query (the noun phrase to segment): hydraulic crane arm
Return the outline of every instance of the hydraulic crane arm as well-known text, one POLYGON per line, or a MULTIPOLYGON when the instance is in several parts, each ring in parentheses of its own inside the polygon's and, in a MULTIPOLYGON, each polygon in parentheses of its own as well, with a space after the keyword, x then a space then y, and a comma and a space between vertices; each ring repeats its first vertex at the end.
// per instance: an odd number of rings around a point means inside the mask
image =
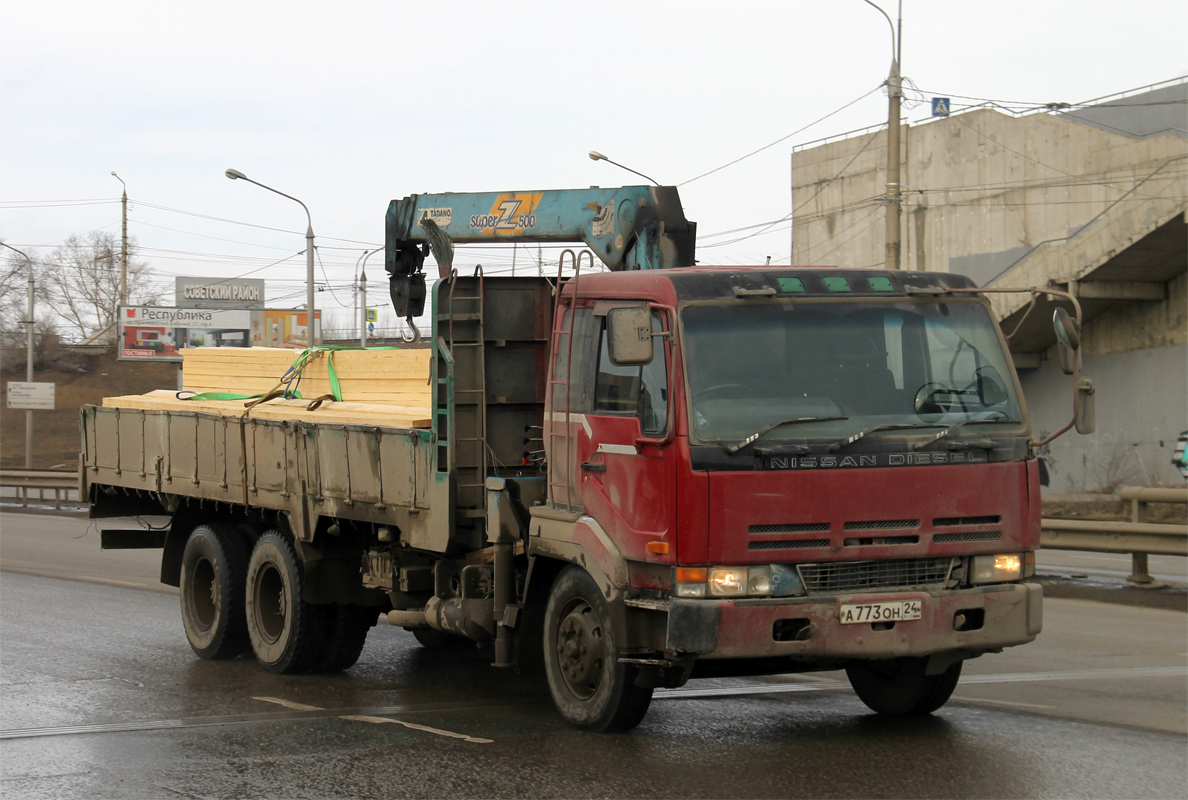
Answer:
MULTIPOLYGON (((686 220, 676 187, 630 186, 626 187, 512 192, 418 194, 390 202, 386 217, 386 269, 390 275, 392 302, 399 316, 418 316, 423 310, 425 291, 423 264, 434 238, 460 243, 519 242, 583 242, 612 270, 655 269, 691 266, 694 262, 696 223, 686 220), (428 226, 422 224, 427 217, 432 223, 428 226)), ((442 254, 435 251, 443 278, 453 265, 441 262, 442 254)))

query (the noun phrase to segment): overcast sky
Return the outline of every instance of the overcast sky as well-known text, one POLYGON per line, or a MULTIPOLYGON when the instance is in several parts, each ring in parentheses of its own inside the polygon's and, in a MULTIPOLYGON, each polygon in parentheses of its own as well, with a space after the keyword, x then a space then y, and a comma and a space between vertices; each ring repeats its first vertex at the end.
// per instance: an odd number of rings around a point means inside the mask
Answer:
MULTIPOLYGON (((304 201, 311 209, 319 256, 337 296, 320 295, 319 307, 351 306, 350 284, 364 247, 381 245, 387 202, 411 193, 613 186, 640 182, 632 175, 585 156, 593 148, 664 183, 680 184, 686 215, 699 223, 701 263, 787 262, 788 227, 720 247, 718 232, 783 218, 790 212, 789 155, 794 145, 885 122, 891 35, 886 19, 861 0, 690 2, 322 2, 39 0, 6 3, 0 74, 0 239, 43 256, 69 235, 100 228, 119 235, 119 174, 128 184, 130 231, 170 291, 174 275, 263 276, 275 306, 303 303, 305 217, 297 204, 222 174, 229 166, 304 201), (729 168, 690 180, 788 135, 858 99, 851 107, 729 168)), ((1119 3, 1100 0, 905 0, 902 71, 923 94, 996 100, 1017 107, 1056 101, 1077 103, 1188 74, 1188 2, 1173 0, 1119 3)), ((510 266, 511 249, 479 254, 466 248, 455 265, 510 266)), ((383 291, 382 255, 368 261, 372 292, 383 291)), ((905 112, 909 121, 928 115, 923 103, 905 112)), ((894 1, 880 3, 895 18, 894 1)))

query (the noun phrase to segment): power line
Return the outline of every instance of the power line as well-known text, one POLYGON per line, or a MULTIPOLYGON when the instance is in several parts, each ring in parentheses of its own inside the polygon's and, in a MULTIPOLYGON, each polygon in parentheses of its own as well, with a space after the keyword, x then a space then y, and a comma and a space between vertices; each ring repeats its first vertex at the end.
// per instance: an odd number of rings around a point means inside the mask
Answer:
POLYGON ((879 84, 878 86, 859 97, 805 126, 773 141, 749 153, 676 185, 683 186, 720 171, 736 164, 770 148, 806 130, 843 111, 880 90, 884 84, 879 84))

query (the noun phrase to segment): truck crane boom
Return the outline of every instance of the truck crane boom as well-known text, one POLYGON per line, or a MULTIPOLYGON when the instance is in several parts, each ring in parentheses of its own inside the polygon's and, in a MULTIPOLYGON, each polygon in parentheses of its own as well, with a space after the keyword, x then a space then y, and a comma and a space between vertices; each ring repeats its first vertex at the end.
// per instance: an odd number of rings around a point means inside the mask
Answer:
MULTIPOLYGON (((464 193, 414 194, 390 203, 386 216, 386 269, 389 274, 393 305, 399 316, 419 316, 423 311, 425 295, 424 260, 429 253, 433 224, 453 243, 522 242, 584 242, 612 271, 674 268, 694 265, 696 223, 686 220, 676 187, 627 186, 615 188, 464 193), (427 229, 422 220, 432 220, 427 229)), ((441 277, 448 277, 451 266, 437 252, 441 277)))

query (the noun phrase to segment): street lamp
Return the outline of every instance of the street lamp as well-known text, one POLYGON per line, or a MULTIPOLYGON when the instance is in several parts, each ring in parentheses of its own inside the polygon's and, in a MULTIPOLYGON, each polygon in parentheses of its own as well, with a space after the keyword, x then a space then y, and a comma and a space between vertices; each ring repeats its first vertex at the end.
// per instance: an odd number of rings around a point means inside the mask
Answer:
POLYGON ((128 199, 126 189, 126 184, 115 171, 111 171, 111 175, 117 178, 123 186, 122 203, 122 225, 121 248, 121 272, 119 305, 127 305, 127 249, 128 245, 127 224, 127 207, 128 199))
POLYGON ((898 27, 890 18, 884 10, 870 0, 862 0, 882 14, 887 21, 891 30, 892 58, 890 74, 887 81, 889 98, 886 208, 885 265, 888 270, 900 269, 901 176, 900 124, 902 89, 901 66, 902 24, 902 0, 899 4, 898 27))
MULTIPOLYGON (((32 384, 34 377, 34 286, 33 263, 29 256, 22 251, 1 241, 0 244, 24 257, 28 268, 27 281, 27 318, 25 322, 27 329, 27 358, 26 381, 32 384)), ((26 449, 25 470, 31 470, 33 466, 33 409, 26 409, 26 449)))
POLYGON ((307 346, 314 346, 316 342, 315 278, 314 265, 314 233, 312 229, 312 220, 308 207, 299 199, 247 177, 244 173, 234 169, 228 169, 224 172, 227 178, 232 180, 241 179, 299 203, 307 214, 306 250, 307 270, 307 346))
POLYGON ((589 158, 594 161, 605 161, 620 168, 644 178, 657 186, 661 186, 658 182, 652 178, 642 173, 618 163, 610 159, 603 154, 597 151, 589 151, 589 158))
POLYGON ((366 252, 361 256, 362 270, 359 279, 359 285, 361 304, 361 333, 360 346, 365 349, 367 345, 367 289, 366 260, 384 247, 380 247, 366 252))

